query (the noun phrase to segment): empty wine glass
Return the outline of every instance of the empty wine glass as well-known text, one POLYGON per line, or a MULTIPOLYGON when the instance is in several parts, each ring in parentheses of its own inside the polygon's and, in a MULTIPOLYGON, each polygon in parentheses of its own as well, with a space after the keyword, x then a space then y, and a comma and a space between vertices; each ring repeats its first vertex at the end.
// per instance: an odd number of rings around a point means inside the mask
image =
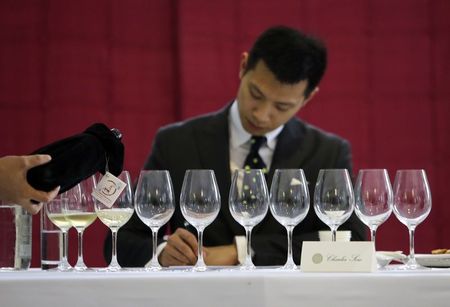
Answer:
POLYGON ((169 221, 173 214, 175 209, 174 200, 174 194, 171 180, 169 172, 165 170, 142 170, 139 177, 135 195, 135 206, 137 215, 152 231, 152 258, 149 264, 149 270, 154 271, 161 269, 156 251, 158 242, 158 232, 159 228, 169 221))
POLYGON ((114 203, 110 206, 103 203, 98 200, 95 200, 95 210, 99 219, 111 230, 112 236, 112 256, 111 261, 108 267, 101 270, 112 271, 117 271, 122 269, 117 260, 117 232, 131 217, 134 210, 130 176, 128 171, 122 171, 120 175, 116 177, 124 182, 126 186, 114 203))
POLYGON ((347 169, 322 169, 319 172, 314 194, 314 209, 317 215, 323 222, 329 226, 332 233, 332 241, 336 241, 336 232, 339 226, 343 224, 351 215, 354 208, 355 200, 351 181, 347 169))
POLYGON ((198 233, 198 241, 197 262, 192 270, 196 271, 205 271, 207 268, 203 258, 203 230, 215 220, 219 212, 221 203, 220 194, 213 170, 187 170, 184 177, 180 199, 181 210, 184 217, 191 225, 195 227, 198 233))
POLYGON ((74 270, 81 271, 87 270, 87 267, 83 259, 83 233, 86 228, 93 223, 97 216, 95 210, 95 202, 93 196, 91 195, 96 186, 96 181, 95 176, 91 176, 81 182, 68 191, 64 193, 68 199, 65 211, 65 216, 75 228, 78 234, 78 258, 74 270))
POLYGON ((281 268, 287 270, 296 270, 297 266, 293 260, 292 249, 292 242, 293 230, 306 216, 309 210, 310 205, 310 201, 308 188, 304 173, 302 169, 285 169, 281 170, 277 169, 274 174, 270 192, 270 210, 275 219, 286 228, 288 239, 288 246, 287 263, 281 268))
POLYGON ((68 231, 72 226, 69 220, 66 220, 64 210, 67 205, 68 199, 61 196, 59 196, 47 203, 45 203, 44 210, 51 222, 57 226, 61 230, 62 234, 62 244, 59 244, 61 259, 56 269, 59 271, 67 271, 72 269, 69 263, 67 258, 68 252, 68 231))
POLYGON ((410 252, 408 261, 403 269, 423 269, 423 267, 416 262, 414 250, 414 238, 415 228, 427 217, 431 210, 432 200, 426 174, 424 170, 398 170, 394 182, 394 213, 401 223, 402 223, 408 227, 410 240, 409 241, 410 252))
POLYGON ((269 204, 269 195, 264 175, 261 169, 247 169, 249 170, 239 169, 234 171, 229 198, 229 207, 231 214, 236 221, 245 228, 247 245, 245 262, 241 266, 241 270, 251 270, 255 268, 251 256, 251 234, 253 227, 260 223, 263 220, 267 213, 269 204))
POLYGON ((355 211, 357 216, 364 224, 368 226, 371 232, 371 241, 375 244, 377 228, 388 219, 392 212, 393 200, 393 193, 388 174, 386 169, 364 169, 359 171, 355 187, 355 211))

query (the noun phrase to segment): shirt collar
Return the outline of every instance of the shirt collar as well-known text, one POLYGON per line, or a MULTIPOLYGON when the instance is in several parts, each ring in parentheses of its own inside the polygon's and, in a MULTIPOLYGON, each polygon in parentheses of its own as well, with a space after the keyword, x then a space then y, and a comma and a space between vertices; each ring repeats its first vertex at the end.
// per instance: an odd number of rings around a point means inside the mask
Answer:
MULTIPOLYGON (((229 117, 230 129, 230 143, 232 148, 236 148, 245 144, 251 138, 251 134, 250 134, 243 128, 238 109, 237 100, 235 100, 232 105, 230 109, 229 117)), ((275 150, 276 140, 283 128, 285 126, 283 125, 265 134, 265 136, 267 139, 267 145, 271 150, 275 150)))

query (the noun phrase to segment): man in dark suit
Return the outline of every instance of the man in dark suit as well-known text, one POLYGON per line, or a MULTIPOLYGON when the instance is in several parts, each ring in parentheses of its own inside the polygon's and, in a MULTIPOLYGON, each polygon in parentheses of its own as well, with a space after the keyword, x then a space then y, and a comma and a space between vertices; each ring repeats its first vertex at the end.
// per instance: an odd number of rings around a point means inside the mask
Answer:
MULTIPOLYGON (((351 170, 351 156, 348 142, 334 135, 322 131, 297 119, 294 115, 318 92, 318 86, 326 67, 326 50, 320 41, 287 27, 273 27, 264 32, 257 40, 249 53, 243 52, 240 67, 240 83, 236 100, 220 111, 161 128, 156 135, 151 153, 145 165, 144 169, 165 169, 170 171, 176 197, 179 198, 184 175, 187 169, 214 169, 221 195, 222 205, 218 218, 204 231, 205 262, 210 265, 233 265, 239 263, 245 246, 244 229, 231 216, 228 206, 228 198, 232 169, 242 168, 251 149, 251 138, 264 136, 261 147, 256 151, 268 171, 267 179, 269 188, 274 170, 280 168, 302 168, 308 181, 311 199, 319 170, 327 168, 345 168, 351 170)), ((194 228, 186 225, 178 205, 169 225, 171 234, 160 247, 159 261, 163 266, 176 265, 190 265, 196 263, 197 241, 194 228)), ((261 223, 254 228, 252 235, 253 262, 257 265, 280 265, 286 261, 287 249, 286 231, 269 213, 261 223)), ((150 259, 151 241, 150 230, 135 216, 121 231, 119 237, 119 261, 125 266, 142 266, 150 259)), ((295 228, 293 244, 294 258, 297 264, 300 258, 301 245, 304 240, 318 240, 318 230, 328 228, 316 216, 312 207, 306 218, 295 228)), ((365 240, 365 228, 353 215, 340 229, 352 230, 352 240, 365 240)))

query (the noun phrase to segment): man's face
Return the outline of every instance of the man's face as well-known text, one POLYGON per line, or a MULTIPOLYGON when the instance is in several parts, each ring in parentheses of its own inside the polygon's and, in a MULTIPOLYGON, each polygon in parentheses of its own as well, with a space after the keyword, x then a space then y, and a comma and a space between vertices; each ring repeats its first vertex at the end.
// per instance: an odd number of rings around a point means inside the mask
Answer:
POLYGON ((307 85, 307 81, 305 80, 292 85, 280 83, 261 59, 253 69, 248 71, 244 74, 247 61, 247 54, 243 53, 240 71, 240 77, 241 81, 237 95, 239 112, 241 121, 244 128, 247 132, 253 135, 263 135, 275 129, 284 124, 296 114, 299 110, 314 95, 315 91, 306 99, 304 95, 307 85))

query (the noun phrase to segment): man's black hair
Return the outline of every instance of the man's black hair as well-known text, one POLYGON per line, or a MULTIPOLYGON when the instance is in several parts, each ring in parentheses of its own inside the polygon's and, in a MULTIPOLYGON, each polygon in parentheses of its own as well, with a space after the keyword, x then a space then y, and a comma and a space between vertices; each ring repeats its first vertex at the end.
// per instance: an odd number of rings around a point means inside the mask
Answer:
POLYGON ((294 84, 304 80, 308 81, 307 87, 304 94, 307 98, 319 83, 325 71, 327 63, 327 53, 326 48, 322 42, 297 30, 284 26, 277 26, 268 29, 258 37, 250 51, 245 72, 253 69, 261 59, 281 83, 294 84))

